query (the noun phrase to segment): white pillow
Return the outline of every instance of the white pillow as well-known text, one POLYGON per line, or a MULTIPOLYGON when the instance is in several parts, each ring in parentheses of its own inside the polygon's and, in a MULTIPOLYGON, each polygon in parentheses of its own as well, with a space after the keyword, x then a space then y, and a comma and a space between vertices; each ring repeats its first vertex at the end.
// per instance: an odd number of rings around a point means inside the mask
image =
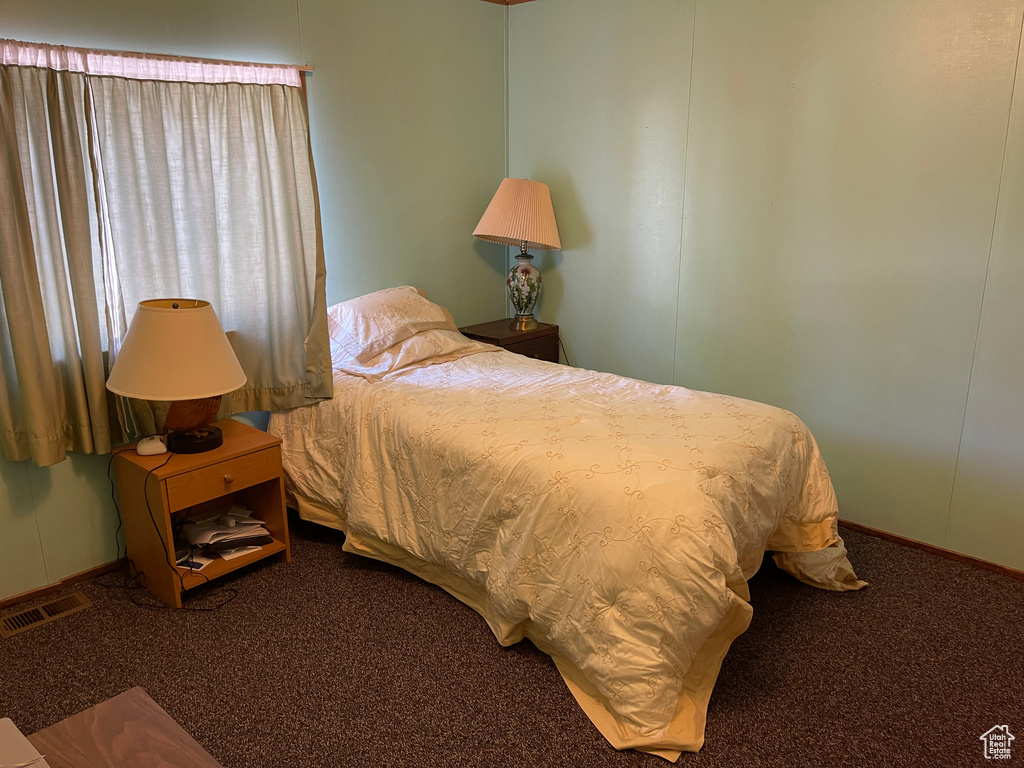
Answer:
POLYGON ((454 360, 465 356, 482 352, 497 351, 497 347, 468 339, 457 331, 433 329, 419 332, 390 347, 378 355, 363 362, 347 357, 336 347, 332 346, 332 363, 334 369, 375 381, 392 372, 454 360))
POLYGON ((332 360, 350 363, 365 364, 386 350, 422 331, 431 330, 458 331, 453 319, 446 309, 429 301, 414 287, 404 286, 379 291, 336 304, 328 309, 328 327, 332 345, 332 360))

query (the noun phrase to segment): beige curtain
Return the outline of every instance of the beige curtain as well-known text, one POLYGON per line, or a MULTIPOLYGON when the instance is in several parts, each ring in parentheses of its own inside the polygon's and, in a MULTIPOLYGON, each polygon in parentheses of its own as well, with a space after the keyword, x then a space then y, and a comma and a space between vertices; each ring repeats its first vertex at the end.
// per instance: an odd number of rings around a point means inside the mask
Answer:
POLYGON ((110 440, 98 290, 101 285, 93 266, 99 263, 84 120, 84 78, 81 74, 29 67, 1 66, 0 75, 0 267, 0 451, 9 460, 31 460, 43 467, 63 460, 66 451, 109 452, 110 440))
MULTIPOLYGON (((202 298, 212 303, 248 378, 247 386, 225 397, 222 415, 240 411, 287 409, 331 396, 332 384, 326 327, 325 272, 303 94, 299 88, 277 85, 227 83, 207 84, 96 77, 89 81, 107 285, 106 301, 111 317, 111 360, 139 301, 159 297, 202 298), (136 185, 123 184, 124 178, 137 179, 136 185)), ((130 415, 141 433, 153 430, 144 404, 135 402, 130 415)))
MULTIPOLYGON (((65 450, 109 452, 111 443, 103 355, 107 349, 111 366, 138 302, 150 298, 196 298, 211 301, 248 377, 245 388, 225 396, 222 417, 238 411, 285 409, 331 397, 332 386, 326 316, 324 255, 305 104, 297 69, 89 51, 0 40, 0 189, 14 191, 0 196, 0 311, 0 450, 7 459, 30 459, 42 465, 62 460, 65 450)), ((153 432, 155 420, 150 404, 134 401, 118 413, 129 438, 153 432)))

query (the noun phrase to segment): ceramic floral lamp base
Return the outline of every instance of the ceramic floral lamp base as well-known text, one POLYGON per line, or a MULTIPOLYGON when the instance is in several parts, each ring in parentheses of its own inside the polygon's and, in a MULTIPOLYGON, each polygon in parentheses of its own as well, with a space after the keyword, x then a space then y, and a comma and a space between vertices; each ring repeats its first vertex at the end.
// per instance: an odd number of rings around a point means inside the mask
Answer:
POLYGON ((533 255, 521 253, 515 257, 517 262, 509 271, 506 282, 509 299, 516 311, 515 320, 515 326, 517 330, 531 330, 537 328, 539 324, 533 315, 534 309, 542 288, 541 272, 531 263, 533 255))

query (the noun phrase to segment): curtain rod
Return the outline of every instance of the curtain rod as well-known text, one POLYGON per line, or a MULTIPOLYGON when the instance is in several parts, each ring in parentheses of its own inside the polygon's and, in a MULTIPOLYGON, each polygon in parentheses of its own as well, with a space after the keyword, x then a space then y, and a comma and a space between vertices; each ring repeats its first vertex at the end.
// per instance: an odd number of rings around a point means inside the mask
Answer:
POLYGON ((99 49, 74 46, 62 46, 50 43, 29 43, 36 45, 44 45, 75 50, 85 53, 90 53, 102 55, 123 55, 137 57, 156 57, 174 61, 195 62, 213 64, 253 66, 269 66, 292 67, 303 73, 313 73, 314 67, 310 65, 287 64, 264 62, 248 62, 200 57, 148 52, 126 51, 111 49, 99 49))
POLYGON ((271 61, 238 61, 228 58, 207 58, 203 56, 182 56, 172 53, 144 53, 140 51, 120 50, 108 50, 101 48, 78 48, 89 53, 119 53, 130 56, 159 56, 163 58, 168 58, 178 61, 201 61, 205 63, 224 63, 224 65, 241 65, 251 67, 293 67, 300 72, 312 72, 313 68, 308 65, 291 65, 291 63, 278 63, 271 61))

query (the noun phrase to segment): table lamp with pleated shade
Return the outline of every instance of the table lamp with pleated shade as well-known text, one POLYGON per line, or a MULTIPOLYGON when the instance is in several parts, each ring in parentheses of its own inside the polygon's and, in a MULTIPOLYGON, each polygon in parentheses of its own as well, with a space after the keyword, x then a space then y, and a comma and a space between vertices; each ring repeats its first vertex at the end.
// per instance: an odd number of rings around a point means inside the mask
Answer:
POLYGON ((525 179, 504 178, 474 231, 474 236, 487 241, 520 247, 520 252, 516 257, 517 262, 509 271, 506 281, 509 298, 516 311, 515 325, 518 330, 529 330, 539 327, 533 312, 542 287, 540 272, 531 262, 530 248, 553 250, 562 249, 548 186, 542 183, 525 179))

